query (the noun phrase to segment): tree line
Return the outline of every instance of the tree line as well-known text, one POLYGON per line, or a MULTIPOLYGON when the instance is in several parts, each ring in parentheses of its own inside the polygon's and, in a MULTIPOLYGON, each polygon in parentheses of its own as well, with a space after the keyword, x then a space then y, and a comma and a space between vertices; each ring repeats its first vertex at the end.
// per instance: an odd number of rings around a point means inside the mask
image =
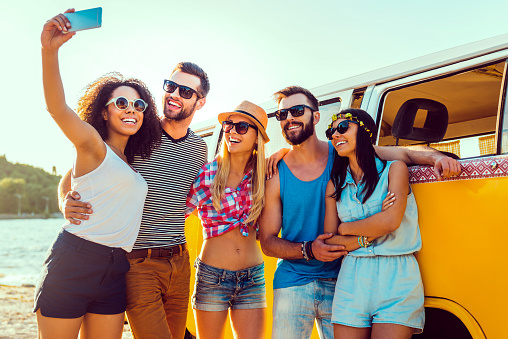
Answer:
POLYGON ((31 213, 48 215, 59 211, 58 206, 57 189, 59 181, 61 177, 47 172, 40 168, 37 168, 26 164, 12 163, 7 160, 5 155, 0 155, 0 214, 33 214, 31 213))

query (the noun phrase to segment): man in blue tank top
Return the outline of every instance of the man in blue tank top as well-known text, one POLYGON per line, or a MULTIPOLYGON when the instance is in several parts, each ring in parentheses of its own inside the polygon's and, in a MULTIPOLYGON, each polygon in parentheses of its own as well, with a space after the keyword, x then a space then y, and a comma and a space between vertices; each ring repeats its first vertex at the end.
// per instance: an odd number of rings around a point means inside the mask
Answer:
MULTIPOLYGON (((279 258, 273 282, 274 292, 272 338, 310 338, 315 320, 320 338, 333 338, 333 326, 331 322, 332 304, 336 280, 340 267, 339 258, 345 254, 344 246, 325 244, 325 240, 333 235, 324 233, 325 193, 327 184, 329 180, 335 152, 331 143, 319 140, 314 127, 319 121, 318 101, 310 91, 297 86, 292 86, 275 93, 279 108, 275 116, 280 123, 284 137, 292 148, 279 163, 278 170, 266 183, 265 196, 265 207, 260 219, 260 240, 263 251, 266 255, 279 258)), ((452 169, 461 168, 450 158, 429 148, 423 151, 417 151, 393 147, 376 147, 376 151, 380 157, 386 160, 401 160, 409 164, 433 164, 437 170, 447 172, 451 168, 450 176, 459 174, 452 169)), ((357 244, 357 237, 351 236, 344 245, 350 248, 357 244)))

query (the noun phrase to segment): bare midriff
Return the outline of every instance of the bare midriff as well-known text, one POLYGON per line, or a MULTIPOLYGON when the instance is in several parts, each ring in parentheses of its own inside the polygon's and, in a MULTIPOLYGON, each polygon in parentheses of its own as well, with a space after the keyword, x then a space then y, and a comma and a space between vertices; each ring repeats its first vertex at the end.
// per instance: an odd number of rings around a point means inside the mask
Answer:
POLYGON ((199 257, 205 264, 219 268, 235 271, 252 267, 261 264, 263 261, 262 253, 256 239, 256 229, 249 227, 249 235, 246 237, 242 235, 238 227, 219 236, 204 240, 199 257))

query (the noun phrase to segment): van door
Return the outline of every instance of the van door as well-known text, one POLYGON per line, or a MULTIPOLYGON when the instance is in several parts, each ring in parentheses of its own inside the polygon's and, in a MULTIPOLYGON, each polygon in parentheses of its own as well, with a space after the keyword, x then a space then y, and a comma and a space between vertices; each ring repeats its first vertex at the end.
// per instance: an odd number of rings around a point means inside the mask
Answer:
POLYGON ((508 153, 508 122, 506 118, 506 77, 507 73, 506 50, 502 58, 494 58, 490 55, 376 86, 371 97, 369 113, 377 117, 378 135, 377 144, 385 146, 401 145, 406 146, 428 145, 461 159, 462 173, 458 178, 437 182, 431 167, 419 166, 410 168, 410 184, 416 197, 423 248, 417 255, 425 289, 426 323, 422 338, 429 337, 458 338, 491 338, 504 337, 504 304, 508 303, 508 275, 498 267, 505 267, 508 256, 503 247, 496 245, 496 239, 506 239, 508 235, 506 224, 506 198, 508 194, 508 157, 503 155, 508 153))

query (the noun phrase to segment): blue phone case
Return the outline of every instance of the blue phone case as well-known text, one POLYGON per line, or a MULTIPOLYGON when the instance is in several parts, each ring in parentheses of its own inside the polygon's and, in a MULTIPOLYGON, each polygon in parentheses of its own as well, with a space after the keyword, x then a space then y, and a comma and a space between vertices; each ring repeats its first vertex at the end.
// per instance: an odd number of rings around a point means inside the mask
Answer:
POLYGON ((78 31, 95 28, 101 27, 102 23, 102 10, 101 6, 96 8, 88 9, 87 10, 77 11, 73 13, 63 13, 69 20, 71 24, 71 28, 68 30, 69 32, 78 31))

